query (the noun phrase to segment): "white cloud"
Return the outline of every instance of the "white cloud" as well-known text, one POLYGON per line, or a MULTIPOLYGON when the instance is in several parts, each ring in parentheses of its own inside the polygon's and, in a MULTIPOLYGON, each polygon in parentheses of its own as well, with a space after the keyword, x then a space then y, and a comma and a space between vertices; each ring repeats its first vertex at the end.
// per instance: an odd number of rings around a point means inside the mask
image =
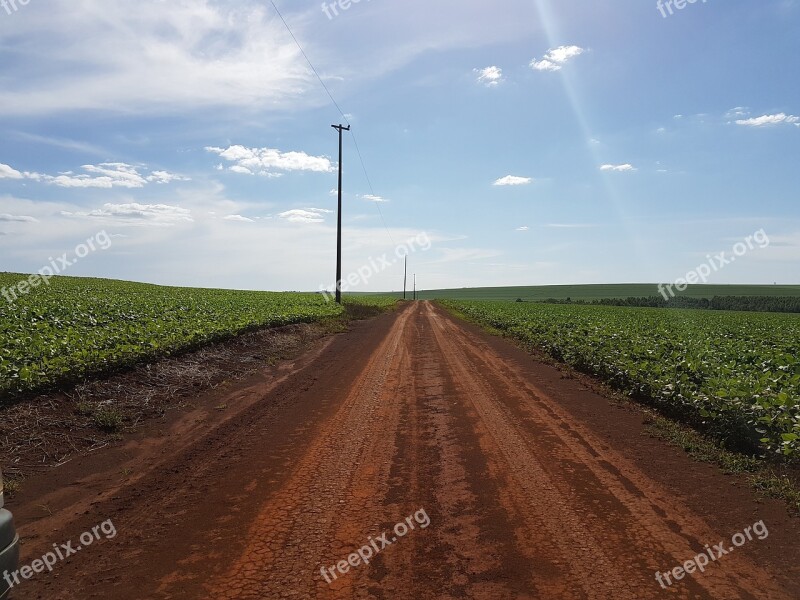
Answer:
POLYGON ((86 173, 76 174, 71 171, 64 172, 54 176, 32 172, 20 172, 6 165, 0 164, 0 178, 27 179, 47 183, 66 188, 97 188, 108 189, 119 187, 131 189, 136 188, 141 188, 152 182, 164 184, 174 181, 186 181, 190 179, 164 171, 153 171, 148 175, 139 173, 139 168, 123 163, 102 163, 98 165, 85 165, 81 167, 86 173))
POLYGON ((523 232, 529 231, 530 228, 527 226, 523 226, 518 228, 517 227, 516 231, 523 232))
POLYGON ((363 199, 371 202, 384 203, 389 202, 391 201, 380 196, 376 195, 367 194, 362 196, 363 199))
POLYGON ((190 178, 171 173, 164 171, 153 171, 151 175, 147 177, 147 182, 154 182, 158 184, 165 184, 169 183, 173 181, 190 181, 190 178))
POLYGON ((315 82, 296 46, 270 8, 251 2, 219 3, 206 0, 146 0, 136 3, 119 0, 81 0, 79 7, 51 3, 41 10, 31 6, 15 33, 32 44, 29 49, 19 49, 32 60, 39 60, 29 72, 37 75, 14 78, 0 89, 0 103, 6 114, 30 114, 69 110, 113 110, 121 112, 137 112, 145 108, 175 111, 222 106, 253 107, 269 106, 288 107, 312 87, 315 82), (48 81, 47 87, 37 84, 43 79, 48 81))
POLYGON ((148 181, 138 173, 136 168, 124 163, 103 163, 99 165, 86 165, 82 167, 88 174, 75 175, 71 172, 63 173, 57 176, 42 176, 43 180, 61 187, 76 188, 111 188, 115 187, 132 188, 140 188, 145 186, 148 181))
POLYGON ((235 165, 229 168, 230 171, 235 173, 249 175, 253 175, 253 172, 249 169, 243 166, 239 165, 235 165))
POLYGON ((153 225, 166 226, 184 222, 194 222, 190 210, 176 206, 161 204, 124 203, 120 204, 106 203, 101 209, 97 209, 87 212, 62 212, 64 216, 109 220, 113 221, 118 224, 137 225, 153 225))
MULTIPOLYGON (((80 0, 76 2, 32 2, 14 23, 14 53, 20 59, 5 63, 0 98, 3 114, 50 114, 92 109, 105 113, 190 115, 195 111, 203 112, 197 128, 208 126, 213 132, 221 121, 251 122, 259 110, 297 112, 330 104, 327 97, 269 2, 201 0, 80 0), (207 118, 218 107, 235 109, 221 112, 221 120, 207 118)), ((439 11, 431 11, 428 0, 412 0, 377 10, 362 9, 356 17, 337 19, 333 28, 317 6, 287 3, 283 15, 337 99, 352 92, 359 94, 369 82, 382 81, 385 76, 434 54, 441 55, 453 50, 473 50, 530 39, 534 8, 529 0, 509 0, 503 5, 506 14, 525 15, 516 19, 498 19, 495 4, 446 1, 439 11), (359 39, 358 44, 340 44, 341 39, 359 39)))
POLYGON ((777 113, 779 114, 765 115, 752 118, 736 120, 736 124, 741 126, 760 127, 782 124, 793 124, 800 125, 800 117, 784 114, 786 113, 777 113))
POLYGON ((638 170, 630 164, 621 164, 617 165, 611 164, 605 164, 600 167, 601 171, 626 172, 632 172, 638 170))
POLYGON ((508 175, 497 180, 492 184, 495 186, 512 186, 527 185, 533 182, 533 178, 508 175))
POLYGON ((5 213, 0 213, 0 222, 19 222, 34 223, 39 221, 31 216, 21 216, 13 215, 5 213))
POLYGON ((269 177, 280 177, 282 174, 274 171, 305 171, 325 173, 331 172, 335 169, 329 158, 324 156, 311 156, 304 152, 293 151, 287 152, 269 148, 250 148, 240 145, 232 145, 225 149, 217 147, 206 147, 207 151, 218 155, 229 162, 235 163, 228 169, 234 173, 247 174, 257 174, 269 177))
POLYGON ((228 215, 223 218, 223 220, 237 222, 241 222, 254 223, 256 220, 240 215, 228 215))
POLYGON ((541 71, 556 71, 561 70, 564 65, 570 60, 584 53, 586 49, 574 45, 569 46, 562 46, 550 49, 541 60, 533 59, 530 64, 531 69, 541 71))
POLYGON ((22 173, 5 164, 0 163, 0 179, 23 179, 24 177, 22 173))
POLYGON ((503 76, 502 69, 496 66, 491 66, 481 69, 474 69, 474 72, 478 74, 477 81, 482 84, 488 87, 494 87, 503 81, 504 77, 503 76))
POLYGON ((295 209, 283 212, 278 214, 278 217, 293 223, 323 223, 325 219, 325 214, 332 213, 332 211, 326 209, 312 208, 308 208, 306 209, 295 209))

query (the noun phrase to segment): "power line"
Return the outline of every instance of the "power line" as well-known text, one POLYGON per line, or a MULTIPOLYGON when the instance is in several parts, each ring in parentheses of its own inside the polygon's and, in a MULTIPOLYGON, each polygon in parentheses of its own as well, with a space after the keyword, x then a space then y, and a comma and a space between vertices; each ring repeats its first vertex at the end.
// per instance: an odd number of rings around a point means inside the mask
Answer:
MULTIPOLYGON (((316 69, 286 21, 282 14, 275 4, 274 0, 270 0, 272 6, 312 70, 332 102, 348 126, 352 125, 316 69)), ((368 174, 364 160, 354 133, 351 128, 350 133, 371 194, 372 198, 377 198, 370 178, 368 174)), ((379 214, 382 223, 390 240, 395 247, 397 245, 387 225, 382 211, 377 201, 373 201, 379 214)))
POLYGON ((334 105, 348 125, 351 125, 345 114, 340 107, 326 85, 294 34, 281 13, 275 4, 274 0, 270 0, 273 7, 302 54, 306 60, 334 105))

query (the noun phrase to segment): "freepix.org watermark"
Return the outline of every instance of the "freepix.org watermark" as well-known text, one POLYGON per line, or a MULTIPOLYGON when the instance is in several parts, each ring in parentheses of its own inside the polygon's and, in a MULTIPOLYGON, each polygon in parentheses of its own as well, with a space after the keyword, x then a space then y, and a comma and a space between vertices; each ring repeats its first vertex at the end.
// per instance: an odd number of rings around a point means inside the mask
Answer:
POLYGON ((20 10, 20 7, 25 7, 30 4, 31 0, 0 0, 0 5, 7 15, 11 15, 15 13, 20 10))
POLYGON ((675 11, 679 11, 684 9, 688 6, 700 2, 707 3, 707 0, 658 0, 657 4, 657 8, 662 15, 663 19, 673 15, 675 11))
POLYGON ((700 265, 695 269, 687 273, 685 277, 676 279, 673 284, 658 284, 658 290, 665 300, 676 297, 675 289, 682 293, 691 285, 707 282, 710 276, 736 261, 737 257, 742 257, 755 248, 763 249, 769 246, 770 240, 765 230, 762 229, 749 236, 742 241, 737 243, 733 246, 730 256, 726 250, 715 255, 707 255, 708 262, 700 265))
POLYGON ((680 582, 687 574, 692 575, 697 572, 703 573, 708 565, 717 561, 722 557, 735 551, 735 549, 741 547, 754 539, 753 534, 760 540, 766 539, 770 533, 763 520, 733 535, 731 539, 731 546, 726 546, 725 542, 721 541, 713 547, 706 545, 704 552, 700 554, 667 572, 656 572, 655 579, 664 590, 673 583, 673 579, 680 582))
POLYGON ((420 529, 426 529, 432 522, 423 507, 403 521, 397 523, 391 532, 385 532, 374 538, 370 536, 367 544, 351 554, 345 559, 330 567, 320 567, 320 573, 328 584, 332 584, 341 575, 347 574, 351 568, 355 568, 362 564, 368 565, 371 560, 384 549, 397 542, 400 538, 404 537, 418 525, 420 529))
POLYGON ((330 3, 326 2, 322 2, 322 11, 325 13, 329 20, 333 20, 333 18, 339 16, 340 12, 339 11, 343 12, 349 10, 354 4, 358 4, 363 1, 368 2, 372 0, 336 0, 330 3))
MULTIPOLYGON (((346 292, 360 285, 366 285, 372 277, 397 264, 408 256, 416 252, 429 250, 432 246, 432 242, 427 233, 423 232, 401 244, 395 248, 394 257, 385 254, 377 258, 370 257, 368 262, 346 276, 342 276, 341 291, 346 292)), ((336 285, 328 286, 321 284, 319 290, 328 302, 336 297, 331 289, 335 290, 336 285)))
POLYGON ((79 545, 73 545, 72 540, 62 544, 53 544, 53 550, 44 554, 41 558, 37 559, 13 572, 5 571, 3 577, 10 588, 20 585, 23 581, 30 580, 36 574, 40 574, 46 571, 51 572, 58 563, 70 557, 87 548, 104 537, 107 541, 117 536, 117 531, 112 521, 108 520, 79 535, 79 545))
POLYGON ((80 244, 74 249, 73 254, 65 253, 57 258, 49 257, 50 263, 42 268, 36 273, 12 286, 0 289, 0 293, 9 304, 13 304, 21 295, 25 295, 42 285, 49 285, 51 278, 62 273, 92 252, 99 250, 106 250, 111 247, 112 241, 109 235, 103 230, 80 244))

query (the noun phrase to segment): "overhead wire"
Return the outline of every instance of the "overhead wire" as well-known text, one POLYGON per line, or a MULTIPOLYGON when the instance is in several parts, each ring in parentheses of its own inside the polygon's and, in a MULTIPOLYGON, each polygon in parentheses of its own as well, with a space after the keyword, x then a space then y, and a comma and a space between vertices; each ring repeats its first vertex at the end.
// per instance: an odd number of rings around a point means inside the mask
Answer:
POLYGON ((273 0, 269 0, 275 11, 297 46, 303 56, 320 83, 333 104, 343 119, 350 128, 350 132, 371 195, 371 203, 375 205, 385 230, 390 240, 395 247, 397 245, 388 227, 380 206, 379 196, 375 194, 373 186, 367 170, 366 165, 351 124, 347 116, 341 108, 328 87, 306 53, 302 46, 273 0))

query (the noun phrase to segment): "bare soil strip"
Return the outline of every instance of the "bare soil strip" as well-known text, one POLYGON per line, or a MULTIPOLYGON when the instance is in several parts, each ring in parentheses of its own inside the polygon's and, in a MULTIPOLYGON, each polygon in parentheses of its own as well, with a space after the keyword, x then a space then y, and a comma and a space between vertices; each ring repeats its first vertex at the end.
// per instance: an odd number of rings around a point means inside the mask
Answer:
POLYGON ((187 414, 121 448, 76 460, 34 480, 13 505, 25 542, 23 562, 30 562, 54 543, 71 539, 105 519, 113 519, 119 533, 20 587, 15 598, 204 598, 241 599, 302 598, 469 598, 482 599, 555 598, 800 598, 800 527, 778 501, 763 501, 707 465, 698 465, 662 442, 644 437, 641 414, 615 405, 505 342, 451 317, 425 301, 355 326, 352 330, 314 348, 295 363, 265 370, 246 382, 215 393, 214 401, 231 407, 229 417, 208 427, 189 427, 187 414), (662 589, 654 572, 671 570, 699 553, 762 519, 769 528, 769 538, 750 541, 705 570, 662 589), (364 564, 338 571, 335 565, 386 531, 389 544, 364 564), (392 528, 422 508, 431 524, 398 537, 392 528))

